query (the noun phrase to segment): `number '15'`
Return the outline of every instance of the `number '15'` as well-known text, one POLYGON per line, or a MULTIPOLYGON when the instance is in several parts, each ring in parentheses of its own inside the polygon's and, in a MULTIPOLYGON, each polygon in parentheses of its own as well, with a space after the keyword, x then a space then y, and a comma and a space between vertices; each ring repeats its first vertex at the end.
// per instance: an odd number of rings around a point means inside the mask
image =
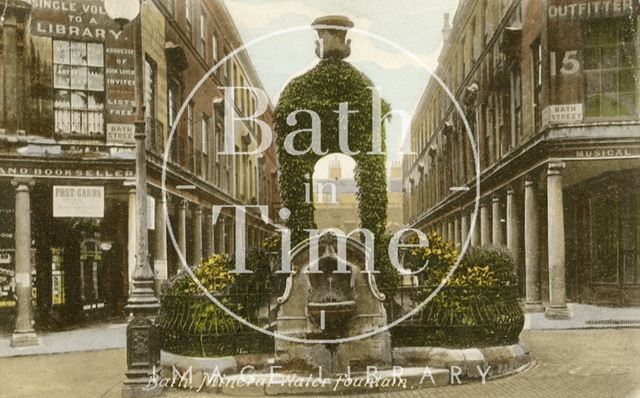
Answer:
MULTIPOLYGON (((580 68, 580 64, 577 56, 578 52, 577 50, 569 50, 564 52, 564 55, 562 61, 562 66, 560 69, 560 73, 566 75, 570 75, 578 72, 580 68)), ((557 75, 557 71, 556 52, 551 51, 550 54, 550 74, 552 77, 557 75)))

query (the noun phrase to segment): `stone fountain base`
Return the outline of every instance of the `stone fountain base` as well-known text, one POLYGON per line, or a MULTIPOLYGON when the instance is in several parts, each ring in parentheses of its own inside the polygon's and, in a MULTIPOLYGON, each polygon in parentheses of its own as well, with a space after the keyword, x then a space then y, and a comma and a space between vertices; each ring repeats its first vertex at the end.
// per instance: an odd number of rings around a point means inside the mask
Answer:
POLYGON ((339 395, 372 392, 386 392, 445 386, 451 384, 477 383, 518 373, 529 368, 531 364, 530 354, 523 342, 515 345, 461 349, 450 349, 435 347, 398 347, 393 349, 393 367, 369 369, 370 374, 367 378, 366 368, 362 371, 351 370, 350 375, 344 374, 329 375, 327 371, 320 375, 317 370, 306 372, 296 368, 294 374, 276 363, 273 354, 252 354, 213 358, 190 357, 161 352, 161 379, 157 380, 157 386, 169 387, 238 396, 305 395, 339 395), (223 378, 214 377, 216 368, 223 378))

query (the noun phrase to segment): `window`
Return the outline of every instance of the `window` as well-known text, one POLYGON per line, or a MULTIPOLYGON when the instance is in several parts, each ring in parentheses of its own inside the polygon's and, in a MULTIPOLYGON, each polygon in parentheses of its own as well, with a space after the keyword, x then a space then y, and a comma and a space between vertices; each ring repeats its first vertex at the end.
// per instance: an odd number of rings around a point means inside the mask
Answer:
POLYGON ((512 132, 511 123, 511 106, 512 108, 510 88, 506 88, 499 97, 500 106, 499 123, 499 139, 495 139, 496 151, 495 149, 496 157, 500 157, 506 153, 511 146, 511 136, 512 132))
POLYGON ((202 176, 208 181, 210 177, 210 172, 209 155, 208 157, 209 149, 208 119, 207 115, 203 114, 201 116, 201 141, 202 159, 202 163, 201 168, 202 176))
MULTIPOLYGON (((176 122, 176 118, 181 101, 180 100, 180 90, 179 86, 175 80, 171 79, 168 82, 168 90, 167 95, 169 132, 171 130, 176 122)), ((179 130, 177 128, 172 138, 170 155, 172 161, 179 162, 182 142, 180 138, 179 130)))
POLYGON ((533 78, 534 96, 534 122, 535 132, 537 132, 541 129, 542 125, 541 115, 542 113, 542 48, 539 37, 532 45, 533 78))
POLYGON ((522 135, 522 92, 521 71, 519 67, 515 67, 512 71, 512 93, 513 115, 512 143, 512 146, 519 142, 522 135))
POLYGON ((203 58, 206 57, 206 53, 207 45, 206 41, 207 31, 207 26, 206 17, 204 13, 204 10, 200 10, 200 14, 199 21, 200 21, 199 28, 200 34, 198 50, 200 54, 203 58))
POLYGON ((190 159, 189 167, 193 170, 195 170, 194 142, 194 113, 193 104, 191 101, 188 105, 187 110, 187 158, 190 159))
POLYGON ((588 23, 585 30, 584 78, 585 84, 585 117, 605 118, 631 116, 636 115, 636 81, 634 76, 636 63, 635 46, 635 30, 629 20, 602 20, 588 23))
POLYGON ((211 46, 212 52, 212 60, 214 63, 218 61, 218 42, 217 35, 214 33, 213 32, 212 39, 212 48, 211 46))
POLYGON ((104 106, 105 98, 103 45, 98 43, 85 43, 54 40, 53 44, 54 104, 55 130, 56 134, 69 134, 81 136, 104 136, 104 106))
POLYGON ((190 24, 192 20, 192 7, 191 0, 185 0, 185 15, 186 21, 190 24))

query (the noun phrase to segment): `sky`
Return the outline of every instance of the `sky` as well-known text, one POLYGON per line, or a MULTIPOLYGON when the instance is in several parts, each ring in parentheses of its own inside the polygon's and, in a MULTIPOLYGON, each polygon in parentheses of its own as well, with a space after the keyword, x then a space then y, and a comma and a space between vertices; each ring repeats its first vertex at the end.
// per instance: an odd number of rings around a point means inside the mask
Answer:
MULTIPOLYGON (((442 45, 443 14, 448 11, 453 16, 459 0, 224 0, 245 43, 269 34, 273 36, 247 48, 267 92, 275 105, 281 91, 292 78, 311 68, 318 60, 314 52, 317 36, 313 29, 279 34, 275 32, 290 28, 309 26, 315 18, 326 15, 344 15, 349 17, 360 32, 350 31, 347 37, 351 39, 351 55, 347 60, 370 77, 376 86, 380 87, 384 99, 391 104, 392 109, 404 111, 410 116, 413 112, 428 80, 430 70, 435 70, 442 45), (402 50, 402 48, 424 63, 422 65, 402 50)), ((402 117, 395 115, 387 128, 388 162, 401 159, 399 152, 403 141, 402 117)), ((328 159, 322 159, 318 165, 317 178, 325 178, 328 159)), ((348 176, 353 165, 347 161, 343 161, 348 176)))

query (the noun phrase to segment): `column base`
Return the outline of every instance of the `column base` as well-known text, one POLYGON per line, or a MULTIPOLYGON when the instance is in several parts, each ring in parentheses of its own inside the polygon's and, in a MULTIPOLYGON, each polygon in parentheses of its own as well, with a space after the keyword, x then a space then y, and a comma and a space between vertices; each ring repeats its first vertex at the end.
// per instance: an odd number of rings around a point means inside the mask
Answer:
POLYGON ((524 306, 524 311, 528 313, 534 313, 542 312, 546 311, 544 305, 540 302, 533 302, 531 303, 525 303, 524 306))
POLYGON ((547 306, 545 313, 545 317, 549 319, 559 320, 566 319, 570 319, 571 317, 571 313, 569 309, 565 306, 557 307, 549 306, 548 308, 547 306))
POLYGON ((40 345, 40 341, 35 331, 31 330, 31 331, 18 332, 14 332, 11 337, 10 346, 13 347, 22 347, 35 346, 40 345))

